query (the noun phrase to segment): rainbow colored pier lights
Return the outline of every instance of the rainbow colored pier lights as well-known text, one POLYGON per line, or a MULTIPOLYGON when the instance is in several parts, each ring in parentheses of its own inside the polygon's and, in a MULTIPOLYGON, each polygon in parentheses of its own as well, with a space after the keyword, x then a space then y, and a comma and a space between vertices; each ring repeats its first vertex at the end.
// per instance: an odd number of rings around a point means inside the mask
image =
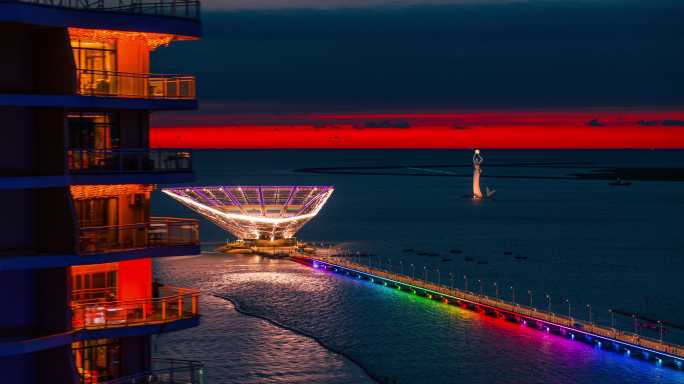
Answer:
POLYGON ((552 312, 546 311, 500 299, 496 299, 455 288, 433 283, 403 275, 355 263, 345 258, 316 255, 295 254, 291 259, 305 265, 377 284, 448 304, 455 305, 489 315, 506 319, 543 332, 586 343, 600 349, 621 353, 627 356, 652 362, 656 365, 680 370, 684 368, 684 346, 679 345, 641 336, 615 328, 607 327, 552 312))

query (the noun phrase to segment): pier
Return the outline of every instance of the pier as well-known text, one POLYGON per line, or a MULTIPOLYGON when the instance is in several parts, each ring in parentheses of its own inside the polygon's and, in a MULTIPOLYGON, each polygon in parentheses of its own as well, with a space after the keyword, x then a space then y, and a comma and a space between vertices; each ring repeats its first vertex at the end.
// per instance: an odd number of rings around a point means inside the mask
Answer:
POLYGON ((421 296, 450 305, 455 305, 492 316, 523 324, 529 327, 565 338, 587 343, 599 348, 627 355, 631 357, 653 362, 659 366, 672 368, 681 370, 684 366, 684 346, 639 335, 635 333, 582 320, 545 310, 483 295, 441 284, 437 284, 405 275, 357 263, 344 257, 315 254, 296 253, 291 256, 292 260, 311 267, 349 276, 421 296))

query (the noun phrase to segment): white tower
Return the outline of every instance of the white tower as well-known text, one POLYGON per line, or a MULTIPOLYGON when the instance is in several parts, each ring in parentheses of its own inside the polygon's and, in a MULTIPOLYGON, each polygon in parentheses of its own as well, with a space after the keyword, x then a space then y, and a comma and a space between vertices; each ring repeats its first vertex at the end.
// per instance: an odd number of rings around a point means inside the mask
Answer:
POLYGON ((482 199, 483 195, 480 186, 480 175, 482 171, 481 169, 481 165, 484 160, 480 153, 480 149, 475 149, 473 160, 474 173, 473 174, 473 198, 478 199, 482 199))

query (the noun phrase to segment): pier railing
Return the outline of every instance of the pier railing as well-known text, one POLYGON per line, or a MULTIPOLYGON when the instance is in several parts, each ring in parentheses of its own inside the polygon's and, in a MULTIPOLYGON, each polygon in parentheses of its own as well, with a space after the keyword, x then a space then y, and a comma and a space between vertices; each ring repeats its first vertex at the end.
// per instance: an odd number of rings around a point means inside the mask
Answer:
POLYGON ((195 76, 166 74, 132 73, 84 69, 76 69, 78 94, 86 96, 116 97, 127 98, 161 99, 184 100, 192 100, 196 98, 196 81, 195 76))
POLYGON ((316 260, 366 273, 407 285, 421 290, 425 290, 490 309, 499 312, 506 312, 512 315, 520 315, 530 318, 561 326, 570 331, 597 335, 679 357, 684 359, 684 346, 647 337, 635 333, 582 320, 549 311, 543 310, 498 298, 491 297, 428 281, 378 268, 371 267, 351 261, 347 258, 342 257, 321 255, 302 257, 316 260))
POLYGON ((181 18, 195 20, 199 20, 201 6, 199 0, 18 0, 23 2, 56 7, 69 8, 83 10, 113 12, 135 14, 142 14, 181 18))
POLYGON ((153 217, 150 222, 136 224, 98 227, 85 227, 80 229, 79 244, 79 252, 84 255, 146 248, 156 246, 172 246, 199 245, 199 225, 198 220, 162 217, 153 217))
POLYGON ((200 290, 167 286, 159 287, 159 297, 152 297, 139 299, 119 301, 92 301, 75 303, 71 305, 72 315, 72 326, 74 330, 112 328, 149 324, 165 323, 194 317, 199 314, 198 299, 200 290))
POLYGON ((100 149, 70 148, 68 152, 68 165, 70 173, 81 173, 85 174, 102 173, 156 173, 179 172, 192 172, 192 149, 151 149, 147 148, 133 149, 100 149))

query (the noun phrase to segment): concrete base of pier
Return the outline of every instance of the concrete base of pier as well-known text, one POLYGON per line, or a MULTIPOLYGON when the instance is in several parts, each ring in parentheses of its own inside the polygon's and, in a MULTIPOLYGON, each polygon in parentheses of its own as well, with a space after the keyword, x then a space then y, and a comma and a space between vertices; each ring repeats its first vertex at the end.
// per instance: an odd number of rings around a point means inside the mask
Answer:
POLYGON ((279 257, 290 257, 293 253, 298 252, 308 253, 315 252, 315 248, 306 243, 299 242, 294 238, 288 239, 263 240, 249 239, 229 242, 215 250, 218 252, 229 254, 256 254, 264 256, 279 257))

